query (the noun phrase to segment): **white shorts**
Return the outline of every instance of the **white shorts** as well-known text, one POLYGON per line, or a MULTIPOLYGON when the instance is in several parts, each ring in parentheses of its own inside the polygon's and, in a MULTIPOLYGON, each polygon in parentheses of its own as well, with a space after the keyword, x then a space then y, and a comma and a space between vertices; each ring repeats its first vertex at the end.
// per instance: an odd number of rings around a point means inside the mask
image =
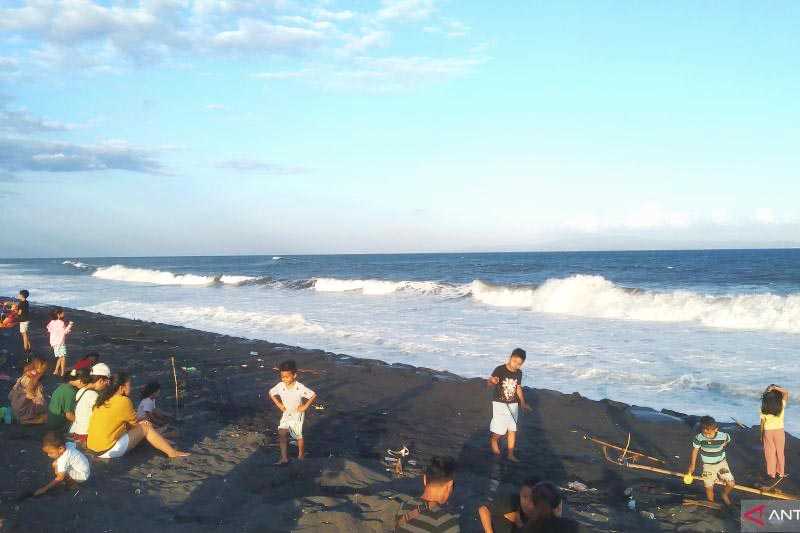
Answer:
POLYGON ((508 432, 517 432, 517 422, 519 415, 519 403, 507 403, 492 401, 492 409, 493 415, 490 424, 490 431, 497 435, 504 435, 508 432))
POLYGON ((304 412, 291 412, 285 411, 283 414, 279 423, 278 429, 288 429, 291 437, 296 440, 303 438, 302 430, 304 419, 304 412))
POLYGON ((122 457, 127 451, 129 442, 129 437, 126 432, 114 445, 113 447, 98 457, 106 459, 110 459, 122 457))
POLYGON ((20 333, 24 333, 28 332, 29 326, 29 321, 24 321, 26 322, 20 322, 19 325, 19 329, 20 333))

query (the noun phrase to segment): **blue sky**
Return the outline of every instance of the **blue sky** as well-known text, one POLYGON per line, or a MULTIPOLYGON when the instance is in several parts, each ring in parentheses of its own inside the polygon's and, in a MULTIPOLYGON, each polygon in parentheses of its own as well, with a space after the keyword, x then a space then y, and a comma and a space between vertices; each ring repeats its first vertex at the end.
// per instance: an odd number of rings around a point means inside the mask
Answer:
POLYGON ((5 199, 6 231, 0 239, 3 256, 51 256, 731 247, 800 245, 800 102, 800 5, 793 3, 456 2, 452 0, 298 1, 193 0, 105 1, 0 0, 0 198, 5 199))

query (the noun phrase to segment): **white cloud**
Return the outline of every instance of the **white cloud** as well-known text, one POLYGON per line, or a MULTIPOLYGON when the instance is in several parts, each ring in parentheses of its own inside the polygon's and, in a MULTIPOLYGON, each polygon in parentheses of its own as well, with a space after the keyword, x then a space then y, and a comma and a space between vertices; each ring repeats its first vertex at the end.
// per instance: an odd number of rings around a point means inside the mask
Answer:
POLYGON ((345 36, 346 44, 342 46, 342 51, 349 53, 363 53, 372 48, 383 46, 389 42, 389 35, 386 31, 372 30, 359 37, 348 35, 345 36))
POLYGON ((307 77, 311 71, 305 70, 300 70, 298 71, 268 72, 257 73, 253 75, 253 78, 270 81, 279 81, 297 79, 307 77))
POLYGON ((252 19, 243 19, 239 21, 237 30, 220 32, 212 38, 212 43, 216 48, 236 50, 252 50, 265 49, 287 53, 293 53, 322 45, 323 34, 317 30, 279 25, 275 25, 252 19))
POLYGON ((757 208, 754 214, 754 219, 757 223, 766 225, 778 223, 778 219, 773 209, 769 208, 757 208))
POLYGON ((377 14, 378 20, 393 21, 415 21, 427 19, 435 12, 435 2, 432 0, 382 0, 382 7, 377 14))
POLYGON ((307 168, 298 166, 288 166, 262 160, 246 158, 240 158, 236 159, 231 159, 217 162, 215 166, 218 168, 240 172, 255 173, 273 175, 293 175, 306 173, 309 171, 307 168))
POLYGON ((314 16, 319 19, 340 22, 348 21, 354 18, 356 14, 351 11, 347 10, 341 11, 331 11, 322 8, 318 8, 313 11, 314 16))
POLYGON ((226 106, 222 104, 207 104, 206 109, 213 111, 221 111, 226 109, 226 106))

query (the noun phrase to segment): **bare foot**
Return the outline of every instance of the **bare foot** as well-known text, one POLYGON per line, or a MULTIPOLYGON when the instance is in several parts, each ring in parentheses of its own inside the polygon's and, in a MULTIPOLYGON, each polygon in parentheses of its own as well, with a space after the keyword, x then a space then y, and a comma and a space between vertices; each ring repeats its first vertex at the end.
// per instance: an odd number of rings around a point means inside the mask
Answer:
POLYGON ((288 465, 289 463, 288 459, 284 460, 285 459, 282 459, 275 463, 274 462, 274 466, 281 466, 288 465))
POLYGON ((168 456, 172 459, 178 458, 187 457, 191 455, 191 453, 187 452, 180 451, 176 451, 175 455, 168 456))
POLYGON ((509 453, 507 457, 509 461, 516 463, 519 463, 520 461, 513 453, 509 453))

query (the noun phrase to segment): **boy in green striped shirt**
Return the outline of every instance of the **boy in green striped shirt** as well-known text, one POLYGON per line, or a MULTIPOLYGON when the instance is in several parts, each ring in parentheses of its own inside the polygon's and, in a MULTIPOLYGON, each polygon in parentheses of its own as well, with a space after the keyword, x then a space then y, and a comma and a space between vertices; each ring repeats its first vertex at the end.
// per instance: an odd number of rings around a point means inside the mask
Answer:
POLYGON ((708 502, 714 502, 714 485, 719 480, 725 485, 722 493, 722 499, 726 505, 730 505, 731 501, 729 496, 735 486, 735 481, 726 460, 725 448, 730 444, 731 440, 728 434, 720 431, 717 423, 711 416, 705 416, 700 419, 700 432, 693 438, 691 457, 687 474, 692 476, 696 468, 697 458, 699 454, 703 465, 702 476, 708 502))

